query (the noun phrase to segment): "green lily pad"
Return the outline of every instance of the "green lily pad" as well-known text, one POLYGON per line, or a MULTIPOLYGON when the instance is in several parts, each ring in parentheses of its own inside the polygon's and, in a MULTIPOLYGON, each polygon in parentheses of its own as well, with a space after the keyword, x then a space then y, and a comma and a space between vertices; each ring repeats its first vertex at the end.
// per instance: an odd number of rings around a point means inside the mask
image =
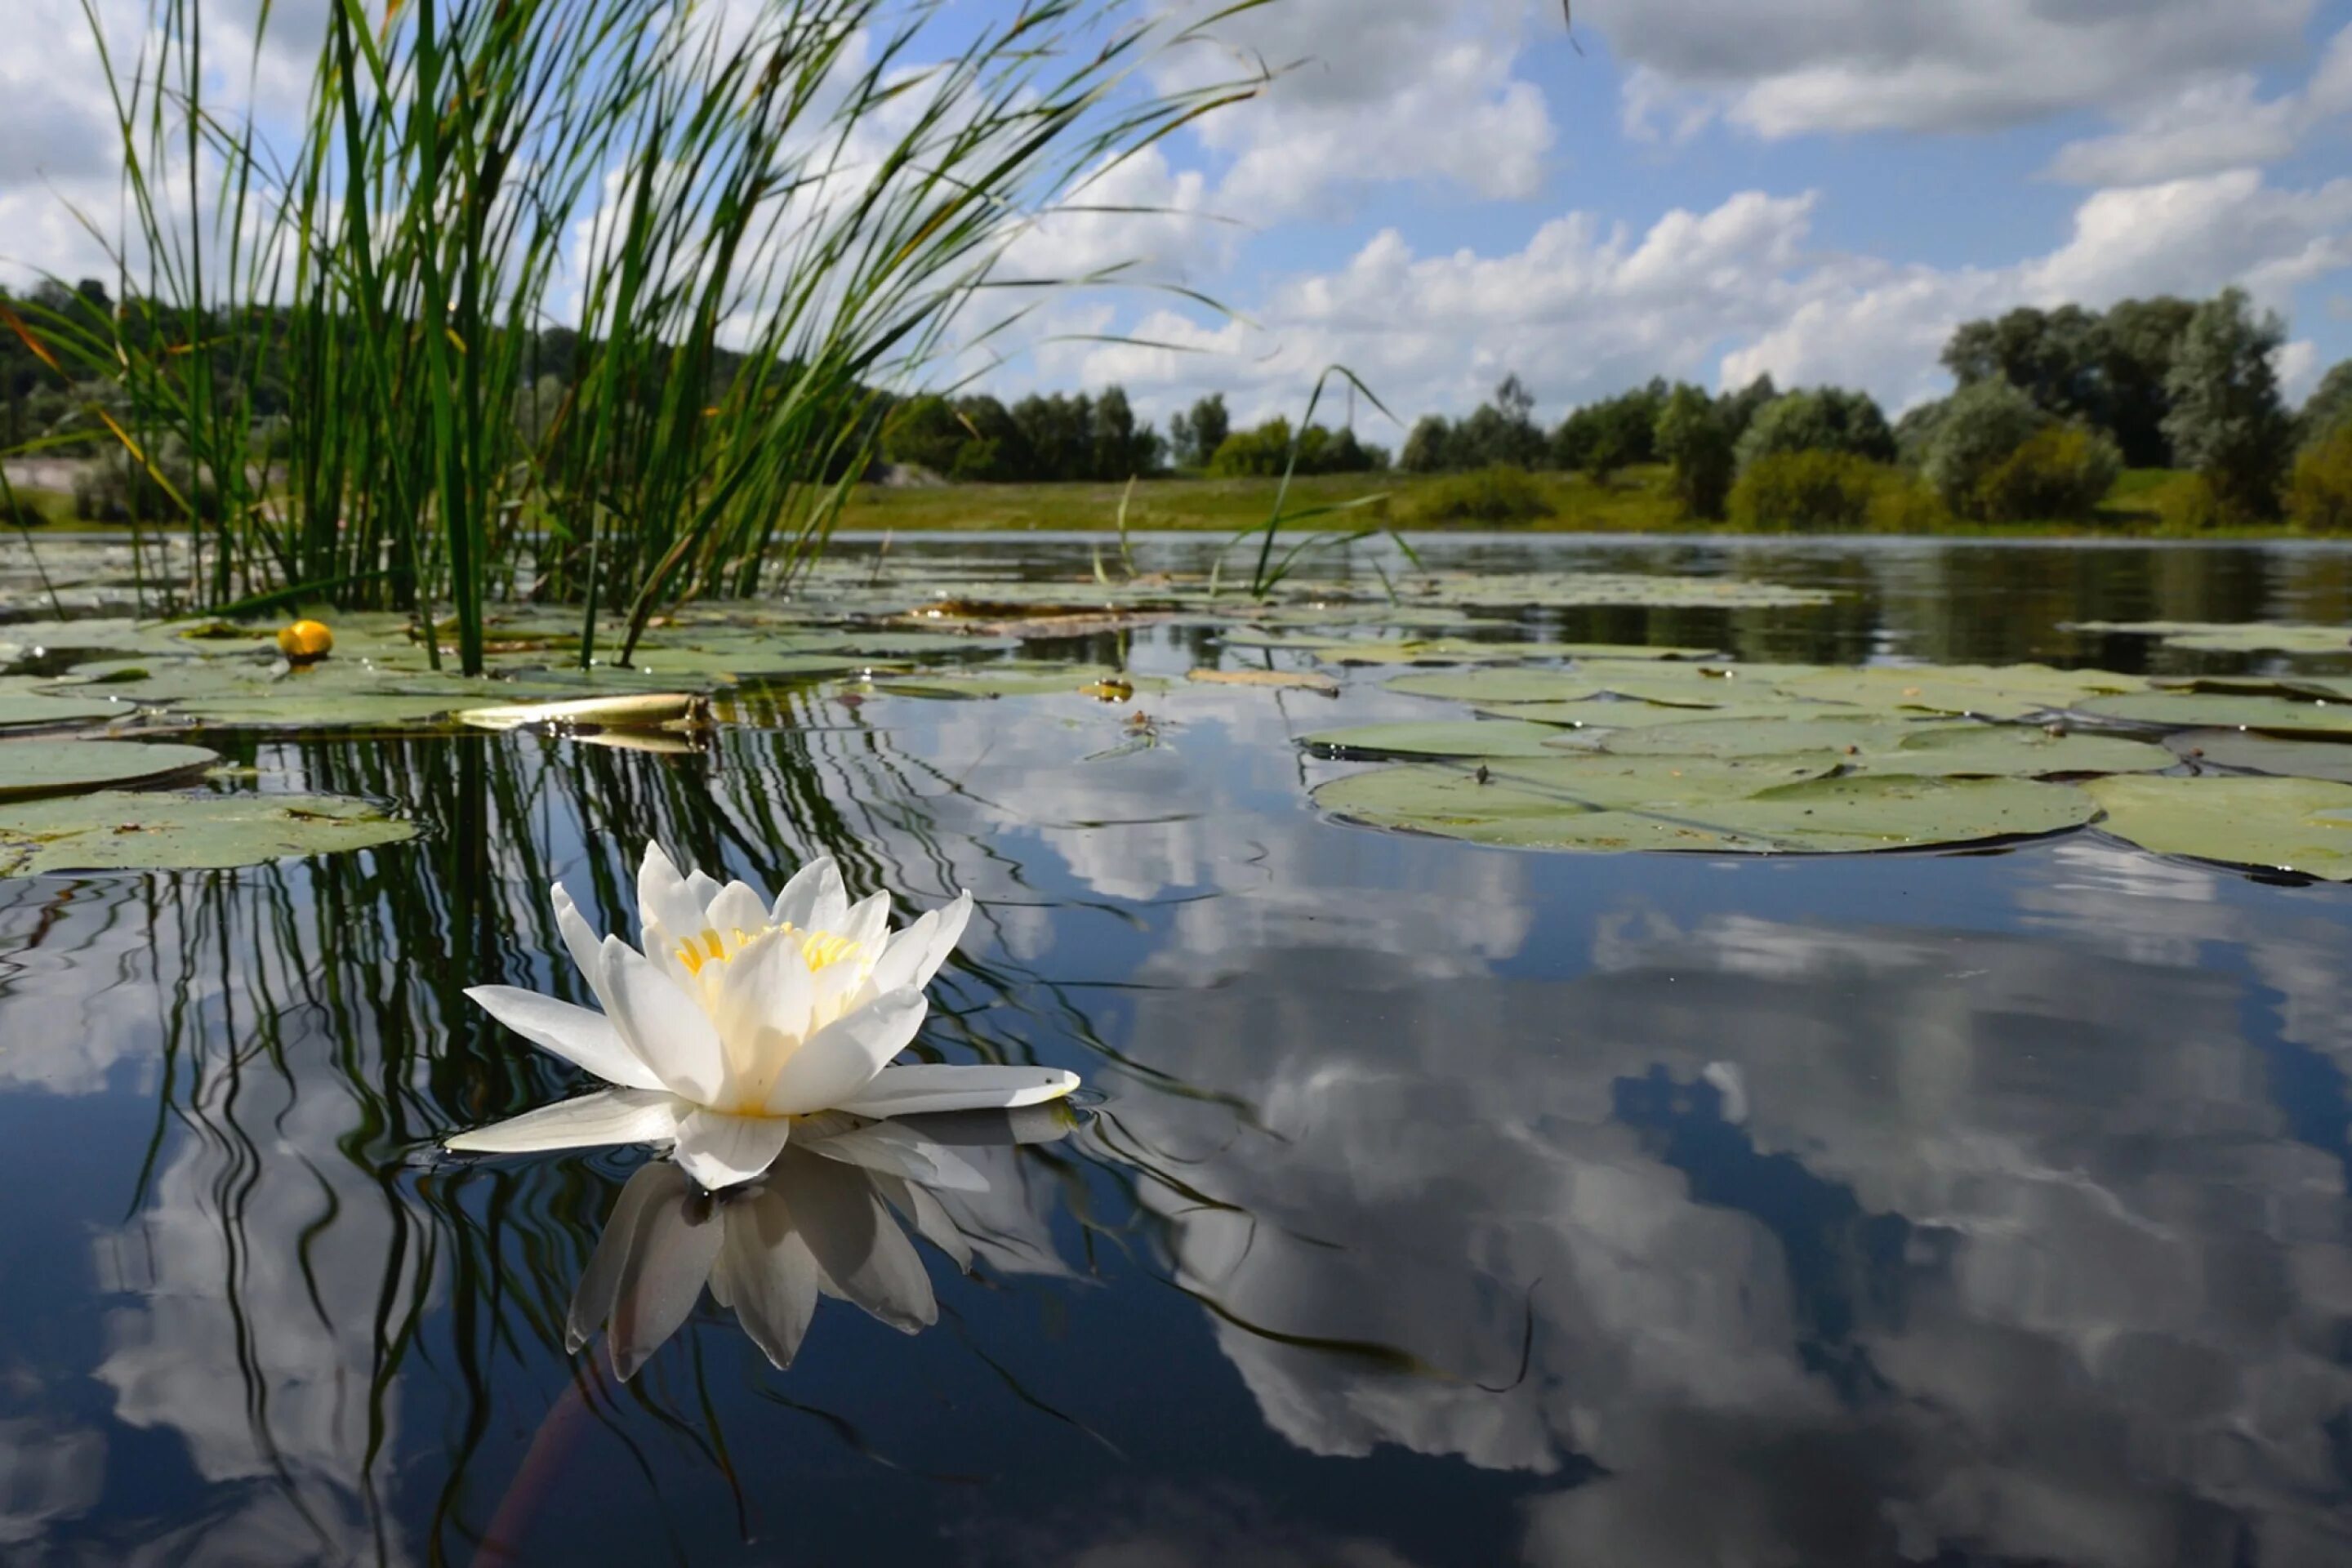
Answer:
POLYGON ((2145 636, 2161 638, 2168 647, 2200 651, 2226 652, 2352 655, 2352 636, 2345 628, 2270 623, 2227 623, 2152 620, 2134 622, 2089 621, 2071 624, 2063 629, 2083 632, 2145 636))
POLYGON ((1549 725, 1507 720, 1472 721, 1381 723, 1320 731, 1302 737, 1302 743, 1319 750, 1380 756, 1424 756, 1475 758, 1529 758, 1555 754, 1548 743, 1559 738, 1560 731, 1549 725))
POLYGON ((1493 718, 1519 720, 1598 733, 1615 729, 1644 728, 1704 721, 1780 721, 1793 718, 1838 716, 1845 711, 1834 704, 1773 701, 1732 704, 1719 708, 1604 698, 1580 701, 1478 705, 1475 711, 1493 718))
POLYGON ((131 712, 130 705, 98 700, 80 700, 10 692, 0 695, 0 728, 17 728, 85 722, 125 716, 131 712))
POLYGON ((1512 574, 1440 573, 1413 584, 1413 589, 1451 605, 1466 607, 1585 607, 1589 606, 1751 608, 1802 607, 1830 604, 1835 595, 1828 591, 1738 579, 1606 573, 1531 572, 1512 574))
POLYGON ((2199 777, 2195 778, 2123 777, 2093 781, 2082 787, 2106 810, 2103 829, 2150 851, 2300 873, 2336 881, 2352 880, 2352 784, 2311 778, 2199 777))
POLYGON ((363 802, 335 796, 108 792, 72 798, 0 806, 0 876, 25 876, 69 871, 226 868, 290 857, 337 853, 400 842, 415 836, 414 825, 393 819, 363 802))
POLYGON ((2247 729, 2284 734, 2352 735, 2352 702, 2300 701, 2277 697, 2159 692, 2095 699, 2078 705, 2077 711, 2107 719, 2153 726, 2207 729, 2247 729))
POLYGON ((876 689, 894 696, 959 700, 1076 693, 1091 685, 1116 680, 1128 682, 1135 690, 1160 689, 1164 683, 1125 676, 1106 667, 1095 666, 1006 662, 904 676, 877 677, 872 683, 876 689))
POLYGON ((1522 702, 1575 702, 1599 696, 1604 689, 1600 678, 1582 670, 1503 668, 1404 675, 1383 683, 1386 689, 1402 694, 1465 701, 1501 704, 1522 702))
POLYGON ((0 741, 0 800, 26 799, 44 795, 73 794, 163 778, 205 767, 218 761, 217 754, 203 747, 178 744, 151 744, 120 741, 48 740, 0 741))
POLYGON ((1871 752, 1853 759, 1853 770, 1864 774, 1913 774, 1951 777, 2042 777, 2061 774, 2101 774, 2159 772, 2176 764, 2178 759, 2162 746, 2116 736, 2073 733, 2052 734, 2038 727, 1971 724, 1936 729, 1905 737, 1890 751, 1871 752))
POLYGON ((1568 757, 1550 762, 1513 762, 1491 770, 1486 783, 1462 769, 1420 763, 1378 770, 1328 783, 1314 793, 1318 805, 1347 820, 1487 844, 1586 852, 1664 850, 1725 853, 1850 852, 1922 847, 2043 834, 2081 825, 2095 813, 2090 798, 2069 787, 2013 780, 1829 776, 1839 759, 1816 753, 1742 759, 1568 757))
POLYGON ((1790 852, 1837 853, 1967 844, 2003 838, 2041 836, 2082 826, 2095 815, 2095 802, 2076 786, 2006 778, 1952 778, 1906 776, 1842 776, 1782 786, 1727 805, 1711 814, 1710 823, 1738 837, 1750 837, 1790 852))
POLYGON ((2168 737, 2168 744, 2182 756, 2204 764, 2274 775, 2326 780, 2352 784, 2352 742, 2291 740, 2237 731, 2219 730, 2208 731, 2186 731, 2168 737))
POLYGON ((1565 658, 1569 653, 1568 645, 1511 642, 1477 642, 1452 638, 1391 641, 1364 639, 1333 642, 1307 650, 1323 662, 1354 665, 1510 663, 1528 660, 1565 658))
POLYGON ((1856 712, 1849 716, 1727 719, 1623 730, 1603 739, 1603 750, 1623 755, 1740 757, 1816 751, 1852 754, 1895 751, 1906 739, 1929 727, 1928 721, 1856 712))
POLYGON ((2151 685, 2165 691, 2206 694, 2270 696, 2308 700, 2352 700, 2352 679, 2318 676, 2259 675, 2255 676, 2152 677, 2151 685))
POLYGON ((2038 664, 2001 667, 1872 668, 1820 671, 1784 679, 1780 684, 1789 694, 1891 710, 1910 710, 2011 721, 2041 711, 2067 709, 2097 696, 2142 691, 2147 683, 2137 678, 2100 671, 2062 671, 2038 664))

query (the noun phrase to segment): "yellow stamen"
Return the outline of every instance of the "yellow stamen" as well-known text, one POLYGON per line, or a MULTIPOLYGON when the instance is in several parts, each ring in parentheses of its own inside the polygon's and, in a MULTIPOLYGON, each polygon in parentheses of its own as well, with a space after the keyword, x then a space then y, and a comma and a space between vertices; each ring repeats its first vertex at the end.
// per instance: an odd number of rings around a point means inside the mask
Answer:
POLYGON ((690 975, 698 976, 706 963, 727 962, 757 939, 777 930, 799 941, 804 963, 812 973, 858 957, 863 944, 831 931, 804 931, 788 923, 749 933, 738 928, 724 934, 710 928, 679 946, 677 956, 690 975))

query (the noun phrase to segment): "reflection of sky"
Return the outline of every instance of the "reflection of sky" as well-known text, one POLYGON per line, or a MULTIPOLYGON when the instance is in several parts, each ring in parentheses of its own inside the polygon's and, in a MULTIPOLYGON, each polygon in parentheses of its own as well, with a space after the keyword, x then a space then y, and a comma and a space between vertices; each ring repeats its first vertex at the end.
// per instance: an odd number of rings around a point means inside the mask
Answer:
MULTIPOLYGON (((420 1153, 430 1134, 570 1081, 453 1014, 431 990, 484 969, 528 984, 552 973, 530 929, 469 911, 428 973, 388 975, 319 940, 306 874, 224 879, 177 902, 134 879, 0 884, 0 1182, 20 1200, 0 1227, 0 1558, 281 1563, 375 1557, 423 1557, 445 1502, 468 1531, 536 1494, 577 1500, 527 1514, 536 1552, 656 1561, 868 1560, 1063 1564, 1840 1563, 2318 1564, 2345 1559, 2352 1274, 2345 1198, 2345 1071, 2352 1066, 2344 889, 2284 889, 2085 838, 1992 856, 1764 862, 1541 858, 1368 833, 1317 821, 1291 734, 1423 708, 1391 697, 1181 689, 1111 708, 1077 700, 811 707, 830 728, 730 737, 714 763, 600 754, 585 773, 526 771, 477 823, 477 882, 509 912, 537 906, 548 871, 584 889, 670 818, 662 784, 708 801, 698 852, 772 881, 804 838, 787 797, 838 810, 879 855, 855 873, 927 905, 962 883, 983 903, 930 1043, 986 1039, 1083 1072, 1114 1096, 1097 1131, 950 1203, 980 1278, 926 1248, 940 1321, 913 1339, 828 1301, 791 1372, 776 1373, 709 1301, 625 1391, 560 1352, 562 1306, 629 1160, 439 1167, 420 1153), (415 1342, 372 1405, 379 1310, 422 1310, 415 1342), (1110 758, 1138 710, 1160 721, 1160 745, 1110 758), (253 1028, 266 999, 281 1024, 274 1057, 253 1028), (175 1016, 201 1056, 164 1059, 175 1016), (783 758, 823 759, 814 794, 783 758)), ((440 804, 428 846, 462 840, 463 816, 440 804)))

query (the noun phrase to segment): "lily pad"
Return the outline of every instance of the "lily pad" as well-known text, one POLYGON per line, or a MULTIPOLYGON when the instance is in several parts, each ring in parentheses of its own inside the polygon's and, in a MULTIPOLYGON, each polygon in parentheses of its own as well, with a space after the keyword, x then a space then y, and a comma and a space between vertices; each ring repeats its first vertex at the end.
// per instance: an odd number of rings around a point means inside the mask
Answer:
POLYGON ((2107 719, 2151 726, 2254 730, 2284 734, 2352 735, 2352 702, 2300 701, 2277 697, 2159 692, 2095 699, 2078 705, 2077 711, 2107 719))
POLYGON ((1196 668, 1187 672, 1187 680, 1193 683, 1278 689, 1297 689, 1326 696, 1336 696, 1340 689, 1339 683, 1328 675, 1310 671, 1256 669, 1224 669, 1196 668))
POLYGON ((2326 780, 2352 784, 2352 743, 2282 739, 2238 731, 2184 731, 2168 738, 2168 744, 2179 754, 2200 763, 2273 775, 2326 780))
POLYGON ((25 876, 68 871, 226 868, 290 857, 337 853, 400 842, 415 836, 414 825, 390 818, 365 802, 337 796, 110 792, 0 807, 0 876, 25 876))
POLYGON ((0 728, 17 728, 85 722, 125 716, 131 712, 130 705, 103 700, 12 693, 0 694, 0 728))
POLYGON ((1403 675, 1384 683, 1386 689, 1402 694, 1484 703, 1550 702, 1576 702, 1599 696, 1604 688, 1598 677, 1581 670, 1505 668, 1403 675))
POLYGON ((2160 772, 2176 764, 2178 759, 2163 747, 2117 736, 2073 733, 2053 734, 2038 727, 1968 724, 1937 729, 1904 737, 1891 751, 1874 751, 1853 759, 1853 770, 1865 774, 1913 774, 1951 777, 2042 777, 2063 774, 2101 774, 2160 772))
POLYGON ((1831 669, 1783 679, 1780 686, 1789 694, 1887 710, 1911 710, 2011 721, 2046 710, 2063 710, 2095 697, 2144 690, 2147 683, 2138 678, 2099 671, 2063 671, 2041 665, 2022 664, 2005 667, 1968 666, 1831 669))
POLYGON ((1727 719, 1624 730, 1602 740, 1604 751, 1629 755, 1737 757, 1816 751, 1849 753, 1894 751, 1906 739, 1930 726, 1925 721, 1857 712, 1850 716, 1727 719))
POLYGON ((2082 787, 2106 810, 2102 828, 2150 851, 2295 872, 2336 881, 2352 880, 2352 784, 2314 779, 2231 777, 2170 778, 2126 777, 2093 781, 2082 787))
MULTIPOLYGON (((877 689, 894 696, 959 700, 1075 693, 1119 675, 1107 667, 1006 662, 904 676, 876 677, 872 683, 877 689)), ((1147 683, 1119 677, 1129 681, 1132 689, 1147 689, 1147 683)))
POLYGON ((218 761, 217 753, 202 747, 180 744, 153 744, 118 741, 52 741, 20 740, 0 742, 0 800, 29 799, 37 796, 74 794, 164 778, 205 767, 218 761))
POLYGON ((1507 720, 1380 723, 1321 731, 1301 737, 1301 743, 1323 751, 1377 756, 1421 756, 1477 758, 1528 758, 1555 755, 1551 744, 1561 733, 1550 725, 1507 720))
POLYGON ((1611 730, 1712 721, 1777 721, 1793 718, 1839 716, 1843 710, 1834 704, 1784 701, 1737 703, 1722 707, 1703 707, 1603 697, 1584 701, 1479 705, 1475 711, 1493 718, 1521 720, 1600 734, 1611 730))
POLYGON ((2153 620, 2135 622, 2092 621, 2071 624, 2063 629, 2084 632, 2147 636, 2161 638, 2168 647, 2196 651, 2305 654, 2352 654, 2352 633, 2344 628, 2273 623, 2228 623, 2153 620))
POLYGON ((1491 770, 1486 783, 1462 769, 1419 763, 1374 771, 1328 783, 1315 793, 1318 805, 1347 820, 1496 845, 1587 852, 1659 850, 1725 853, 1852 852, 1924 847, 2042 834, 2081 825, 2096 812, 2093 801, 2072 787, 2012 780, 1829 776, 1838 759, 1818 753, 1738 760, 1583 757, 1513 763, 1491 770))

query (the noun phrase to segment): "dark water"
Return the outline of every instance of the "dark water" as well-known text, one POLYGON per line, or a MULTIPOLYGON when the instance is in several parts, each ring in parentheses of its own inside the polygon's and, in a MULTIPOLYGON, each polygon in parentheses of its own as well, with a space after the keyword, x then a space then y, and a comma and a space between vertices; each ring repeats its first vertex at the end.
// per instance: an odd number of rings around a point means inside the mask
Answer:
MULTIPOLYGON (((1141 698, 1158 743, 1125 751, 1132 711, 1073 698, 967 704, 783 695, 770 727, 727 731, 709 756, 654 756, 532 738, 249 743, 243 752, 289 783, 389 798, 425 826, 411 847, 238 873, 0 881, 0 1563, 549 1563, 1423 1565, 2073 1564, 2293 1568, 2352 1561, 2351 890, 2275 885, 2080 836, 1999 853, 1763 861, 1521 856, 1321 823, 1290 734, 1399 707, 1366 680, 1341 700, 1206 688, 1141 698), (771 882, 820 849, 915 910, 970 887, 983 906, 922 1041, 945 1060, 1034 1060, 1077 1068, 1108 1100, 1063 1142, 974 1152, 989 1190, 954 1194, 971 1273, 925 1247, 939 1322, 908 1336, 842 1299, 823 1301, 797 1362, 779 1373, 710 1297, 630 1383, 564 1338, 572 1291, 638 1154, 446 1160, 440 1136, 563 1093, 576 1079, 471 1011, 465 984, 565 985, 543 889, 560 877, 600 925, 630 928, 629 871, 648 836, 707 868, 771 882)), ((2047 659, 2142 668, 2143 645, 2057 631, 2070 617, 2347 620, 2352 553, 2292 549, 1612 545, 1457 545, 1460 561, 1711 570, 1849 590, 1830 608, 1732 613, 1582 612, 1537 621, 1569 636, 1720 643, 1755 658, 2047 659)), ((1176 672, 1208 650, 1204 632, 1168 631, 1074 649, 1176 672)), ((895 570, 987 546, 894 542, 895 570)), ((1086 546, 1038 541, 1030 566, 1085 564, 1086 546)))

